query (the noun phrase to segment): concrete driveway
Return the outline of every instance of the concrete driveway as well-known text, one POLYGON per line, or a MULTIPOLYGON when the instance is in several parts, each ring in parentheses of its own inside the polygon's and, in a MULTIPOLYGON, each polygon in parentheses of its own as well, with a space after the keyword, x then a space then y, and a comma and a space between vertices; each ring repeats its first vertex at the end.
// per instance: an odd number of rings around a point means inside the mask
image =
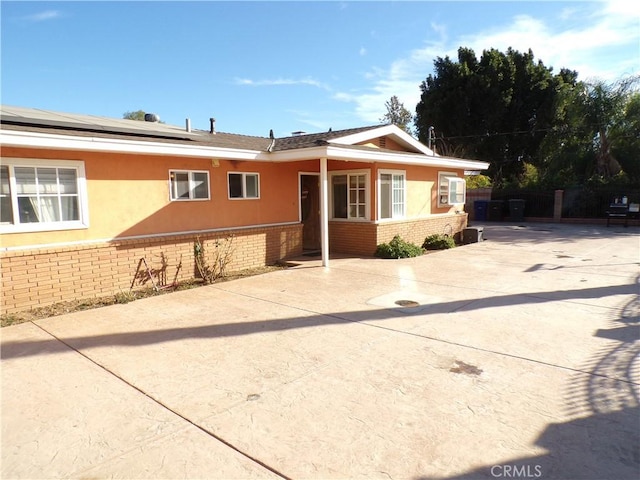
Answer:
POLYGON ((282 271, 2 329, 2 478, 132 478, 455 479, 489 478, 636 479, 640 476, 640 336, 638 287, 640 239, 637 228, 525 224, 485 224, 486 241, 413 259, 393 260, 346 258, 332 260, 330 269, 321 268, 317 259, 307 258, 282 271))

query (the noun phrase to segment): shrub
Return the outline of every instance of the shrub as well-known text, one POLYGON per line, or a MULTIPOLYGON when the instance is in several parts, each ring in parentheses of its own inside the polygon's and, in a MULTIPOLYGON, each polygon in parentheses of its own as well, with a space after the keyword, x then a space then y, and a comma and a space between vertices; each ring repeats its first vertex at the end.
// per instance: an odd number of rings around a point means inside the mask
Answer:
POLYGON ((449 236, 441 234, 434 234, 427 237, 426 238, 422 246, 422 248, 429 250, 440 250, 452 248, 456 246, 455 242, 453 238, 449 236))
POLYGON ((422 248, 412 243, 404 241, 398 234, 388 243, 383 243, 378 245, 374 256, 382 258, 406 258, 419 256, 423 254, 422 248))

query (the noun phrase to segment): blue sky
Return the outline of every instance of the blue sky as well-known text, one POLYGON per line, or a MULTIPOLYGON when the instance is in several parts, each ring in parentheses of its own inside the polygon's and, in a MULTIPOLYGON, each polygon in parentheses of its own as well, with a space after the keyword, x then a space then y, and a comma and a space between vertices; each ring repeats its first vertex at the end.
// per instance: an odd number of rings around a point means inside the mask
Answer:
POLYGON ((194 128, 208 129, 210 116, 216 118, 218 131, 266 136, 271 128, 278 137, 297 131, 315 132, 377 124, 386 111, 384 104, 394 94, 413 112, 420 96, 419 84, 432 72, 435 57, 455 57, 460 46, 474 49, 478 58, 486 48, 532 50, 536 58, 557 72, 564 67, 578 71, 582 80, 597 78, 609 82, 640 71, 640 2, 627 0, 595 2, 515 1, 381 1, 227 2, 205 1, 183 2, 145 1, 3 2, 1 6, 1 104, 121 118, 124 112, 138 109, 158 114, 165 123, 183 125, 188 116, 194 128))

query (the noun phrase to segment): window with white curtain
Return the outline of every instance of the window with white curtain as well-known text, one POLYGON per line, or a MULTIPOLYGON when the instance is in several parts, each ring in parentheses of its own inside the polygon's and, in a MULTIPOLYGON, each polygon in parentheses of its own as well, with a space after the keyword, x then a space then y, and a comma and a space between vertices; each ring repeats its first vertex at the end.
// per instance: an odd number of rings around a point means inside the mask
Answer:
POLYGON ((369 173, 364 171, 355 171, 353 172, 339 172, 331 173, 331 211, 333 219, 356 219, 363 220, 369 217, 368 209, 369 209, 368 193, 369 173))
POLYGON ((0 231, 29 231, 74 228, 88 227, 84 170, 83 162, 74 161, 11 159, 2 159, 0 170, 0 231))
POLYGON ((229 199, 259 199, 259 173, 248 173, 244 172, 240 173, 236 173, 228 172, 228 191, 229 199))
POLYGON ((379 209, 379 219, 385 219, 404 218, 406 210, 406 175, 405 171, 388 170, 379 170, 379 177, 378 201, 379 209))
POLYGON ((172 170, 169 172, 170 182, 170 199, 173 201, 196 200, 210 200, 209 187, 209 171, 184 171, 172 170))

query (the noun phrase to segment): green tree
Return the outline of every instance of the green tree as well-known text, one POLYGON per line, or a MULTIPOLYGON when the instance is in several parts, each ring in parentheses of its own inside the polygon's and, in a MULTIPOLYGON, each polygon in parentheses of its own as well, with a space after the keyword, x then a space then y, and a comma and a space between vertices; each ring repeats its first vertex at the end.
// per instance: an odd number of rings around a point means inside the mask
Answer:
POLYGON ((489 174, 495 185, 516 181, 524 174, 528 164, 538 167, 538 150, 548 131, 555 123, 557 112, 557 94, 566 84, 570 86, 576 83, 577 73, 564 69, 556 75, 540 61, 535 62, 533 52, 521 53, 510 48, 504 53, 494 49, 484 51, 478 60, 474 51, 468 48, 459 48, 457 62, 448 57, 435 59, 435 73, 421 83, 421 99, 416 108, 415 122, 418 138, 426 144, 430 134, 430 127, 434 127, 436 142, 439 151, 457 151, 458 155, 490 162, 489 174))
POLYGON ((404 130, 407 133, 411 134, 410 128, 409 126, 413 120, 411 112, 404 107, 403 103, 399 101, 398 97, 394 95, 385 104, 387 112, 380 120, 381 122, 393 124, 404 130))
POLYGON ((600 80, 577 83, 574 88, 565 90, 559 93, 557 122, 547 136, 539 152, 540 163, 544 166, 544 183, 559 186, 575 183, 583 183, 589 179, 607 182, 625 175, 627 180, 638 181, 640 177, 640 95, 635 88, 640 77, 627 77, 609 84, 600 80))
POLYGON ((622 169, 632 182, 637 185, 640 184, 640 92, 637 91, 629 95, 620 116, 612 126, 610 132, 611 146, 611 153, 616 158, 622 169))
POLYGON ((143 121, 145 120, 145 112, 142 110, 138 110, 136 111, 128 111, 124 113, 122 118, 125 119, 143 121))

